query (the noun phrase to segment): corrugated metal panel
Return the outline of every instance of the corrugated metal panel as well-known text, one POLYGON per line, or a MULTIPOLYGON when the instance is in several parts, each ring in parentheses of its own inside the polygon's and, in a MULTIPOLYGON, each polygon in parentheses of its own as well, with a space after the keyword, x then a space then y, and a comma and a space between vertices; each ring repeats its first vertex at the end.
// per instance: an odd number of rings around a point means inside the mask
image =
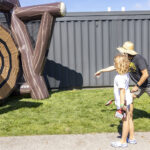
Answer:
POLYGON ((0 24, 1 24, 7 27, 8 28, 9 28, 10 20, 8 20, 8 14, 6 13, 0 13, 0 24))
MULTIPOLYGON (((103 74, 100 79, 95 79, 94 74, 97 70, 113 65, 113 58, 117 53, 116 48, 122 45, 125 41, 129 40, 135 43, 135 50, 146 58, 150 65, 150 51, 149 53, 150 46, 149 42, 150 38, 150 11, 140 11, 138 12, 108 12, 86 13, 68 13, 66 17, 62 18, 57 18, 48 52, 46 64, 44 70, 44 76, 47 84, 49 88, 65 88, 86 87, 113 86, 113 80, 115 72, 103 74)), ((36 37, 39 29, 40 21, 31 21, 26 23, 34 46, 35 46, 36 37)), ((5 23, 4 15, 0 21, 5 23)))
POLYGON ((45 70, 50 70, 50 74, 54 74, 55 71, 55 76, 49 75, 45 72, 45 76, 48 80, 51 88, 56 88, 63 87, 61 88, 70 87, 87 87, 108 86, 112 86, 115 72, 103 74, 99 80, 94 77, 95 72, 100 69, 108 66, 113 65, 113 58, 117 53, 116 47, 121 46, 123 42, 129 40, 135 43, 135 47, 136 51, 140 53, 150 62, 149 46, 149 37, 150 33, 149 29, 150 21, 150 17, 149 12, 117 12, 115 13, 70 13, 65 17, 56 19, 56 22, 52 39, 52 41, 47 59, 50 62, 54 64, 53 67, 46 66, 45 70), (56 77, 59 76, 59 78, 56 77))

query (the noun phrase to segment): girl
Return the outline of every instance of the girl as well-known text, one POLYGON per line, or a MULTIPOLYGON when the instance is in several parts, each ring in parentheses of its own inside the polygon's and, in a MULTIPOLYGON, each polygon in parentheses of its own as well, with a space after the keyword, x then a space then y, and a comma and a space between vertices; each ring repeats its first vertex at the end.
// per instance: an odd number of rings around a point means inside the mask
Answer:
POLYGON ((129 76, 128 72, 129 70, 130 62, 128 59, 127 55, 118 54, 114 59, 114 68, 113 66, 99 71, 95 74, 97 76, 101 74, 102 72, 106 72, 114 70, 118 71, 117 72, 117 74, 114 79, 114 91, 115 103, 117 107, 117 111, 115 115, 117 117, 122 118, 123 123, 122 134, 121 140, 116 142, 112 142, 111 145, 111 146, 116 147, 127 147, 127 137, 129 132, 129 138, 128 143, 136 144, 136 140, 134 138, 134 133, 133 114, 133 99, 129 89, 129 76), (126 113, 126 117, 123 117, 123 112, 125 111, 126 113))

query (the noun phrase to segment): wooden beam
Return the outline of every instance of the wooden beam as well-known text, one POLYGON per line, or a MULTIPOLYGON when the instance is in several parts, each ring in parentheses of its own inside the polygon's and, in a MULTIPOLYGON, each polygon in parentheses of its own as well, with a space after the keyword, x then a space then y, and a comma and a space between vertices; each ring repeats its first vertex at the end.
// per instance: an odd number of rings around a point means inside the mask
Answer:
POLYGON ((15 7, 20 7, 20 3, 19 0, 0 0, 0 11, 5 12, 9 12, 10 11, 15 7))

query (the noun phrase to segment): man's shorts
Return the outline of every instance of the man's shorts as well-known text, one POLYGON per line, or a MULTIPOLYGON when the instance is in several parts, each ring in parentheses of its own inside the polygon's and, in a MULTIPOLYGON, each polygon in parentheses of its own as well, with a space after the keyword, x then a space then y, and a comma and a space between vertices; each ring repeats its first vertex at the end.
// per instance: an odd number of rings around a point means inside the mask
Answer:
POLYGON ((138 90, 139 91, 133 92, 134 96, 135 94, 138 99, 142 94, 146 92, 150 97, 150 87, 146 87, 148 88, 141 88, 143 89, 139 88, 138 90))

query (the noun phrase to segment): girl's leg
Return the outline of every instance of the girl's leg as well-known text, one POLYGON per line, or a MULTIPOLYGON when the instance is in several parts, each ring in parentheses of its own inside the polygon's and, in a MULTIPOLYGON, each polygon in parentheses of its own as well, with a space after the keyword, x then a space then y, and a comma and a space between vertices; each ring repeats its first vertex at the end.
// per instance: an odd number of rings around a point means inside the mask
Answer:
POLYGON ((121 143, 126 143, 126 141, 129 131, 129 122, 130 114, 128 110, 126 114, 127 115, 126 118, 123 119, 122 122, 123 120, 122 134, 121 143))
POLYGON ((134 128, 133 115, 133 104, 130 104, 130 108, 129 113, 130 114, 129 121, 129 138, 130 140, 134 139, 134 128))
POLYGON ((127 111, 126 114, 127 115, 126 118, 122 119, 123 123, 122 132, 122 137, 120 141, 114 142, 111 143, 111 146, 116 147, 122 147, 123 148, 129 146, 127 144, 127 140, 126 142, 129 131, 129 120, 130 114, 129 116, 129 111, 127 111))

